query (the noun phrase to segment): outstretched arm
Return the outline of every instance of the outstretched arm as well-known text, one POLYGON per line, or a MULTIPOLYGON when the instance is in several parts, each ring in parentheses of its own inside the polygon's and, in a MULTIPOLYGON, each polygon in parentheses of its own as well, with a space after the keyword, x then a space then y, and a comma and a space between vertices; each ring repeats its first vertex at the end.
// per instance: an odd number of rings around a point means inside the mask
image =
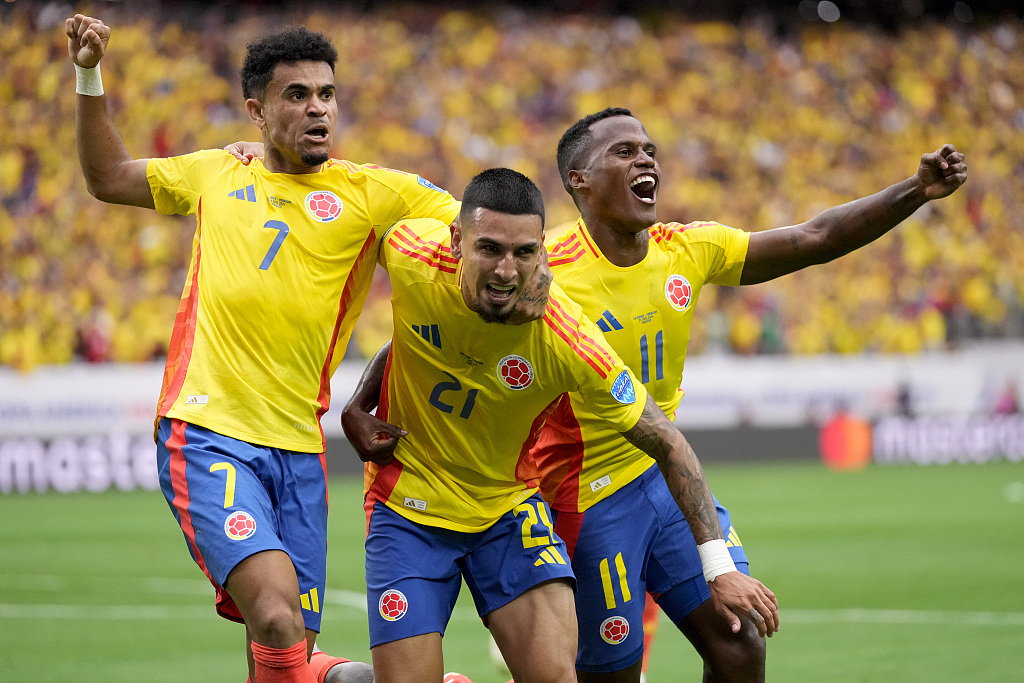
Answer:
POLYGON ((406 435, 408 431, 378 419, 371 412, 377 408, 391 345, 390 339, 375 355, 364 371, 354 393, 342 411, 341 422, 346 436, 363 461, 384 465, 393 460, 393 452, 400 438, 406 435))
POLYGON ((79 14, 66 20, 69 56, 76 67, 77 78, 76 133, 79 160, 90 193, 101 201, 151 208, 155 207, 146 173, 147 159, 132 159, 108 113, 106 98, 102 93, 99 72, 99 64, 106 51, 111 31, 101 20, 79 14))
POLYGON ((697 457, 685 439, 649 394, 643 412, 637 424, 623 435, 632 444, 655 459, 677 504, 687 520, 696 542, 716 610, 728 619, 733 632, 739 632, 741 625, 737 614, 742 614, 752 620, 761 635, 770 635, 779 628, 778 604, 774 594, 759 581, 737 571, 725 546, 714 500, 697 457))
POLYGON ((872 195, 828 209, 805 223, 751 234, 740 285, 761 283, 815 264, 826 263, 868 244, 892 229, 928 201, 945 197, 952 193, 967 180, 967 168, 963 154, 948 143, 935 152, 923 155, 916 175, 872 195))

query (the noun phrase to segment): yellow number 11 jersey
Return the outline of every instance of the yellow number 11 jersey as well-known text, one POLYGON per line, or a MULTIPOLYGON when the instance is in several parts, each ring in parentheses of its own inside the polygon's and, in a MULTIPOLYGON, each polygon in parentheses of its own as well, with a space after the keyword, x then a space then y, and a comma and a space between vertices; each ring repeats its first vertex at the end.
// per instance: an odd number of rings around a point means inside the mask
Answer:
MULTIPOLYGON (((631 267, 618 267, 600 252, 582 219, 548 245, 550 266, 556 282, 602 330, 605 338, 671 419, 682 397, 681 382, 695 304, 704 284, 739 285, 750 234, 716 223, 657 223, 649 229, 649 252, 643 261, 631 267)), ((578 395, 572 394, 548 420, 533 452, 542 476, 541 491, 554 509, 579 513, 621 488, 648 469, 654 462, 589 411, 578 395)))

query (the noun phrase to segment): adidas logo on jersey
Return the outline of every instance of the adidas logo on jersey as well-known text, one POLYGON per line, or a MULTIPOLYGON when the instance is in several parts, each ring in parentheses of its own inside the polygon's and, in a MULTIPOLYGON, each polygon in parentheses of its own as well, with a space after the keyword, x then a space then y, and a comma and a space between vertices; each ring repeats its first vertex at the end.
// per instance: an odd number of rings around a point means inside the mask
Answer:
POLYGON ((255 188, 253 183, 241 189, 231 191, 227 196, 240 200, 244 200, 250 202, 256 202, 255 188))
POLYGON ((442 348, 438 324, 411 325, 412 330, 418 334, 424 339, 430 342, 437 348, 442 348))
POLYGON ((601 317, 595 322, 603 332, 610 332, 614 330, 622 330, 623 327, 610 311, 606 310, 601 317))

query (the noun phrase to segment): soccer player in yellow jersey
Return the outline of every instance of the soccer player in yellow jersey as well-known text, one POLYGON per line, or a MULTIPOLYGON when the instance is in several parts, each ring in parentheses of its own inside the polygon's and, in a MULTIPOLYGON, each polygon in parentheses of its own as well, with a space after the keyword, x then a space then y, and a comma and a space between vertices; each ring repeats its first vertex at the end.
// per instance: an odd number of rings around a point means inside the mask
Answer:
MULTIPOLYGON (((77 14, 66 22, 70 56, 77 70, 77 139, 79 158, 90 192, 100 200, 198 217, 192 258, 173 332, 157 413, 158 466, 164 495, 185 536, 190 554, 216 587, 218 613, 246 625, 250 679, 257 681, 314 682, 308 659, 320 626, 326 569, 327 488, 320 417, 330 406, 330 378, 340 361, 367 294, 383 232, 398 219, 427 216, 447 225, 459 211, 455 198, 416 175, 329 158, 337 116, 334 76, 336 50, 323 35, 300 27, 282 30, 249 44, 241 76, 247 113, 262 133, 266 156, 246 166, 224 151, 203 151, 168 159, 132 159, 109 116, 98 70, 111 30, 97 19, 77 14)), ((330 666, 320 664, 322 681, 330 666)))
MULTIPOLYGON (((516 682, 575 681, 574 660, 577 636, 572 594, 572 574, 561 539, 554 533, 547 505, 540 499, 530 446, 554 404, 570 390, 616 434, 658 462, 671 491, 667 503, 682 510, 701 543, 724 542, 711 495, 692 449, 576 305, 553 284, 542 320, 520 325, 505 325, 534 269, 543 261, 543 200, 530 179, 510 169, 491 169, 476 176, 465 190, 458 226, 428 219, 399 221, 385 236, 380 258, 391 276, 395 330, 392 342, 373 359, 342 417, 347 436, 368 463, 366 471, 366 569, 371 645, 377 683, 440 681, 443 665, 441 641, 463 577, 516 682), (376 406, 377 419, 367 415, 376 406)), ((732 588, 725 602, 736 611, 759 613, 769 632, 777 626, 777 604, 772 593, 756 580, 735 572, 725 548, 705 558, 704 568, 732 588)))
MULTIPOLYGON (((608 109, 581 119, 563 133, 556 156, 564 186, 581 212, 579 222, 548 245, 551 269, 556 281, 604 331, 606 339, 638 377, 664 412, 673 417, 679 404, 685 355, 696 303, 704 284, 739 285, 760 283, 814 264, 827 262, 879 238, 929 200, 948 196, 967 179, 964 158, 951 144, 922 156, 916 175, 871 196, 828 210, 803 224, 751 234, 713 222, 663 223, 657 221, 656 204, 661 179, 655 144, 627 109, 608 109)), ((698 549, 682 517, 666 514, 668 492, 653 463, 595 415, 575 393, 548 420, 533 453, 541 472, 541 487, 556 516, 555 530, 567 543, 579 586, 576 597, 580 636, 577 666, 580 681, 638 681, 643 650, 642 616, 645 592, 650 592, 704 658, 704 681, 763 681, 766 644, 754 628, 760 615, 750 614, 738 636, 715 608, 718 579, 708 582, 702 574, 698 549), (606 624, 617 619, 628 627, 610 635, 606 624)), ((746 556, 724 506, 717 506, 726 544, 737 567, 746 572, 746 556)))

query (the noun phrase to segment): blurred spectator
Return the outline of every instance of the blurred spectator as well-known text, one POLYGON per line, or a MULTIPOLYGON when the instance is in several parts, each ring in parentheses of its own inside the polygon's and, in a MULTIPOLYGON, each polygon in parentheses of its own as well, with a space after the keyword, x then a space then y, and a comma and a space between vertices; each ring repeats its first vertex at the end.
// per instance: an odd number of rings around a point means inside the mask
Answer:
MULTIPOLYGON (((510 8, 488 14, 408 6, 366 13, 343 7, 313 11, 261 4, 261 16, 248 17, 235 5, 215 4, 197 19, 172 16, 192 3, 157 5, 162 19, 130 18, 131 7, 120 8, 116 50, 104 65, 105 87, 126 143, 136 157, 171 155, 258 136, 244 114, 235 65, 250 38, 275 24, 301 22, 328 33, 342 51, 337 70, 341 111, 336 156, 413 170, 446 189, 459 188, 484 166, 511 165, 537 180, 548 202, 548 225, 559 226, 577 218, 553 163, 557 137, 575 118, 610 105, 630 107, 641 116, 660 149, 667 182, 658 198, 663 219, 716 220, 751 231, 804 221, 829 206, 875 191, 914 172, 919 154, 949 140, 968 155, 970 185, 940 205, 928 205, 878 243, 839 260, 825 273, 812 268, 762 286, 734 290, 706 287, 691 345, 691 353, 918 353, 955 346, 973 338, 1024 336, 1024 196, 1024 64, 1020 21, 950 25, 921 19, 889 33, 866 25, 694 22, 662 12, 652 24, 623 16, 528 14, 510 8)), ((132 362, 162 356, 185 276, 194 226, 188 221, 102 204, 89 197, 73 160, 74 77, 65 60, 66 38, 48 17, 63 6, 19 3, 0 12, 0 176, 0 364, 22 368, 78 360, 132 362)), ((387 282, 375 287, 349 353, 369 354, 387 331, 387 282)))

